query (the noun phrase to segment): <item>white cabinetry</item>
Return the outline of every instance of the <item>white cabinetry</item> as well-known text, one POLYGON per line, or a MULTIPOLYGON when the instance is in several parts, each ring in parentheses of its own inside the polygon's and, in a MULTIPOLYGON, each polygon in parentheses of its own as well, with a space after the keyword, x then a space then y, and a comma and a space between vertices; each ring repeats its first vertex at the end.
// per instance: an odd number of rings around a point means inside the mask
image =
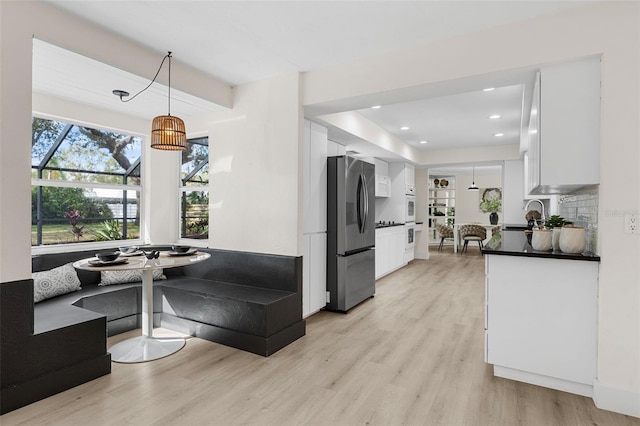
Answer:
POLYGON ((404 260, 405 247, 404 230, 404 226, 394 226, 392 227, 382 228, 376 229, 375 262, 375 278, 377 279, 389 273, 398 269, 406 264, 404 260))
POLYGON ((328 157, 333 156, 337 156, 346 155, 346 148, 345 146, 330 140, 327 143, 327 155, 328 157))
POLYGON ((307 316, 316 312, 323 308, 326 304, 326 233, 304 234, 303 274, 303 316, 307 316))
POLYGON ((339 149, 336 143, 327 141, 327 129, 315 123, 305 120, 304 127, 303 155, 304 159, 304 185, 303 189, 304 205, 304 243, 303 266, 303 315, 307 316, 319 310, 325 306, 326 280, 326 268, 327 192, 327 155, 329 147, 339 149))
POLYGON ((387 176, 382 175, 375 173, 375 197, 380 198, 387 198, 391 196, 391 179, 387 176))
POLYGON ((598 262, 497 255, 485 255, 486 269, 486 347, 485 359, 494 366, 494 375, 587 396, 592 396, 594 380, 596 376, 598 262))
POLYGON ((415 168, 413 165, 405 163, 405 185, 415 187, 415 168))
POLYGON ((305 167, 304 174, 304 233, 326 232, 327 216, 326 202, 327 198, 327 148, 328 144, 327 135, 327 129, 315 123, 305 120, 305 137, 303 154, 305 167))
POLYGON ((392 193, 394 197, 402 195, 403 196, 410 192, 408 187, 415 188, 415 169, 413 165, 406 163, 389 163, 389 174, 392 184, 392 193))
POLYGON ((527 194, 537 195, 569 193, 585 186, 599 184, 600 89, 600 57, 590 57, 575 61, 545 67, 540 70, 532 105, 528 159, 527 194))

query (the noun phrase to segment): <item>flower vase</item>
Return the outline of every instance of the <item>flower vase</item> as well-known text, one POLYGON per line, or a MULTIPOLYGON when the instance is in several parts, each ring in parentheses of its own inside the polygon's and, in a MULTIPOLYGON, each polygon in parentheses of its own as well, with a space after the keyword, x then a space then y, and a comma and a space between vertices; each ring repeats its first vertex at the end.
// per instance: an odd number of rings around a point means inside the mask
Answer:
POLYGON ((497 225, 498 223, 499 217, 497 213, 495 212, 491 212, 489 218, 491 226, 492 225, 497 225))
POLYGON ((564 226, 562 229, 559 239, 559 247, 562 252, 575 254, 584 252, 586 244, 586 238, 585 229, 581 227, 564 226))
POLYGON ((531 245, 534 250, 539 251, 549 251, 552 247, 552 232, 548 230, 533 230, 533 235, 531 245))

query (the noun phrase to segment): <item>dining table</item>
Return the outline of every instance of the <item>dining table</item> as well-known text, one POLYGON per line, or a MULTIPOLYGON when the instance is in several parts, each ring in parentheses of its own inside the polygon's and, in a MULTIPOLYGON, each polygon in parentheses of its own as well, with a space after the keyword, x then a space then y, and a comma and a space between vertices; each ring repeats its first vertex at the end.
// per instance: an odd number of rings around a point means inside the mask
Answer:
POLYGON ((148 259, 141 250, 126 256, 122 254, 116 259, 112 261, 102 262, 95 257, 83 259, 72 264, 78 269, 97 271, 142 271, 142 304, 141 308, 142 330, 142 335, 124 340, 116 344, 109 349, 112 357, 112 361, 122 363, 136 363, 156 360, 170 355, 182 349, 186 343, 186 339, 180 336, 172 337, 154 337, 153 332, 153 270, 189 266, 210 259, 210 254, 193 249, 183 253, 168 251, 159 252, 158 258, 148 259))

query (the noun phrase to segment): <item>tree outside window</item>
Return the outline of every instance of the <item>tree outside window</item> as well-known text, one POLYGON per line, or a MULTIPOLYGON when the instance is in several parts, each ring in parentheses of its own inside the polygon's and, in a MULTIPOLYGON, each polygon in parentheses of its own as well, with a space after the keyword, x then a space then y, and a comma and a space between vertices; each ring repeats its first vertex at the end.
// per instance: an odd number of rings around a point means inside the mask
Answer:
POLYGON ((96 241, 136 239, 140 238, 141 169, 142 139, 135 136, 42 118, 33 117, 32 125, 32 246, 96 241))

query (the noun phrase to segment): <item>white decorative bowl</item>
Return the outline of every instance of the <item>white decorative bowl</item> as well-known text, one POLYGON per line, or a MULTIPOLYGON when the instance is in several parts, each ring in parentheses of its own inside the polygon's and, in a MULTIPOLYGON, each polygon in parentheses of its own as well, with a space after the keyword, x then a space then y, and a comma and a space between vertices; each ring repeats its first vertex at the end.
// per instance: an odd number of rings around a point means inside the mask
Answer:
POLYGON ((559 247, 562 252, 574 254, 581 253, 585 250, 586 242, 586 238, 585 229, 582 227, 571 227, 567 226, 562 228, 560 235, 559 242, 559 247))
POLYGON ((549 251, 552 247, 552 232, 549 230, 533 230, 532 240, 531 244, 533 249, 539 251, 549 251))

